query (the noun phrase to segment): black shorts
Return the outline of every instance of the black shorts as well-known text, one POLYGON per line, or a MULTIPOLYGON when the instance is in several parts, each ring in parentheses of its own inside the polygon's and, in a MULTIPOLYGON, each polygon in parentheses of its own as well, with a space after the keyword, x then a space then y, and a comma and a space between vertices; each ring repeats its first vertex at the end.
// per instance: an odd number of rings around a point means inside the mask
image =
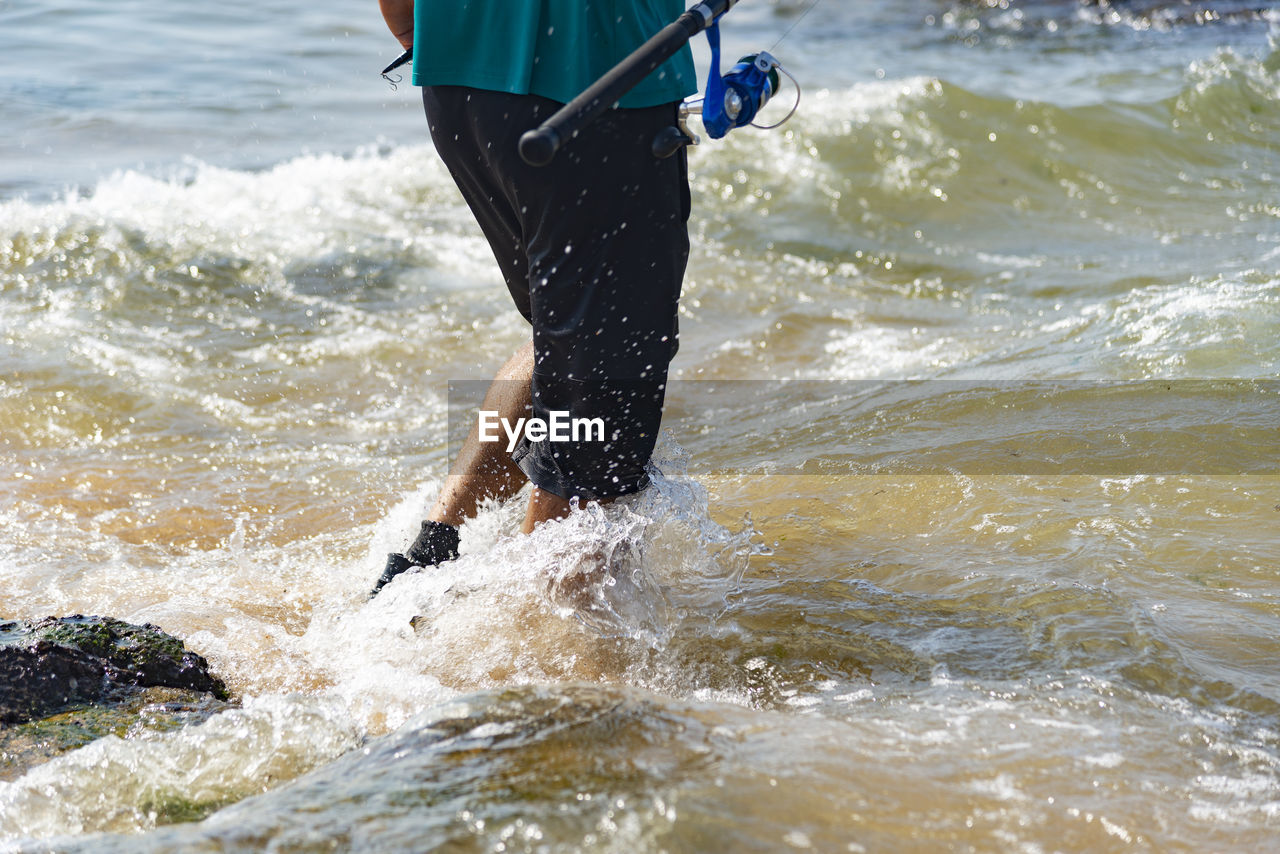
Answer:
POLYGON ((611 109, 581 132, 545 167, 530 167, 518 157, 518 138, 561 106, 545 98, 447 86, 423 88, 423 101, 434 144, 489 241, 518 310, 531 323, 535 360, 532 388, 534 418, 603 422, 604 429, 581 441, 520 441, 512 458, 537 486, 565 498, 602 499, 633 493, 647 486, 646 467, 657 438, 669 363, 678 346, 677 307, 689 250, 687 226, 690 204, 685 152, 660 160, 649 151, 655 135, 676 122, 676 103, 641 109, 611 109))

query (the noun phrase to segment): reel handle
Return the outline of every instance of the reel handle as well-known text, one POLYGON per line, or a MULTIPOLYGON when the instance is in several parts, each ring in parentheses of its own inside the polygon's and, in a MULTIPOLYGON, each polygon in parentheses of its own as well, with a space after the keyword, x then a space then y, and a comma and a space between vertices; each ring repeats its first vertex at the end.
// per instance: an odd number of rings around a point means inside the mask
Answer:
POLYGON ((695 144, 695 140, 678 127, 672 126, 664 129, 656 135, 651 146, 651 151, 655 158, 662 159, 669 158, 682 148, 688 145, 695 144))
POLYGON ((665 159, 676 153, 680 148, 699 144, 699 137, 688 128, 688 119, 692 111, 690 103, 686 101, 680 104, 677 110, 677 125, 665 128, 656 135, 651 146, 651 151, 655 158, 665 159))

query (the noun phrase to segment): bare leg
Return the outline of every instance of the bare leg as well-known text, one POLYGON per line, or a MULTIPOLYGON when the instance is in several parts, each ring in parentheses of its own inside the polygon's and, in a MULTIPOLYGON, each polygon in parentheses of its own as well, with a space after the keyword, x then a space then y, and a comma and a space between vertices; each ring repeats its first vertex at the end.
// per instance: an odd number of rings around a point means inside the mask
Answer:
MULTIPOLYGON (((479 426, 477 422, 472 428, 453 465, 442 490, 427 518, 434 521, 459 526, 476 515, 480 503, 487 499, 505 500, 520 490, 528 479, 512 460, 506 450, 505 442, 479 442, 479 426)), ((531 342, 518 350, 498 372, 486 395, 483 406, 486 410, 498 412, 499 417, 513 424, 519 419, 529 417, 532 408, 531 389, 533 362, 533 347, 531 342)))
MULTIPOLYGON (((593 589, 598 586, 608 570, 608 561, 602 550, 594 549, 580 556, 576 571, 565 574, 551 585, 552 597, 557 601, 575 608, 591 607, 593 589)), ((571 502, 535 486, 531 493, 522 532, 527 535, 539 524, 567 516, 571 511, 571 502)), ((604 499, 600 504, 607 504, 612 499, 604 499)))
MULTIPOLYGON (((424 523, 422 532, 405 554, 390 553, 386 567, 369 596, 374 596, 396 576, 412 567, 434 564, 457 557, 458 536, 456 529, 477 514, 479 506, 486 499, 504 500, 516 494, 529 479, 511 459, 502 442, 480 442, 478 420, 470 432, 452 466, 444 487, 424 523)), ((531 390, 533 363, 533 347, 531 342, 517 351, 499 371, 485 396, 483 408, 497 413, 507 424, 529 417, 532 411, 531 390)), ((521 533, 530 534, 539 523, 565 517, 572 510, 569 500, 535 486, 530 496, 521 533)), ((588 566, 567 586, 579 592, 604 569, 601 558, 587 558, 588 566)))
MULTIPOLYGON (((527 481, 526 475, 512 462, 503 442, 480 442, 478 422, 470 432, 452 467, 444 488, 427 518, 458 527, 477 514, 479 504, 487 498, 505 500, 520 490, 527 481)), ((483 406, 511 423, 529 416, 532 410, 531 389, 533 362, 533 348, 531 342, 517 351, 498 372, 486 395, 483 406)), ((528 534, 541 522, 562 518, 570 513, 571 501, 535 486, 531 493, 522 532, 528 534)))
POLYGON ((531 533, 537 525, 545 521, 549 521, 565 517, 570 513, 571 507, 570 501, 552 493, 535 486, 531 492, 524 522, 522 526, 522 533, 527 534, 531 533))

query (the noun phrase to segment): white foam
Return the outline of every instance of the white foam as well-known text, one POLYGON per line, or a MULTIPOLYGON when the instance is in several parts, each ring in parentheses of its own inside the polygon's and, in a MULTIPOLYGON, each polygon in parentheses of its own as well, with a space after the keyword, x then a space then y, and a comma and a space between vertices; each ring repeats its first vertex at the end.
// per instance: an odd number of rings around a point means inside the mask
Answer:
MULTIPOLYGON (((327 155, 302 155, 263 172, 237 171, 190 161, 188 176, 164 178, 133 171, 120 171, 101 181, 92 191, 45 204, 16 200, 0 203, 0 234, 42 235, 62 233, 126 231, 138 234, 151 244, 173 246, 188 255, 203 252, 281 263, 343 249, 343 241, 375 240, 408 247, 428 236, 409 212, 428 210, 434 205, 457 209, 462 202, 430 146, 407 146, 383 153, 368 148, 350 157, 327 155)), ((438 226, 445 222, 437 216, 432 220, 438 226)))
POLYGON ((1258 273, 1247 273, 1239 275, 1223 275, 1182 285, 1153 285, 1134 290, 1117 299, 1084 307, 1081 315, 1107 324, 1102 333, 1123 358, 1142 369, 1145 375, 1206 377, 1243 375, 1241 353, 1253 353, 1252 366, 1243 376, 1273 376, 1280 368, 1280 349, 1276 346, 1273 330, 1280 321, 1280 279, 1258 273))
POLYGON ((168 808, 211 807, 256 793, 332 759, 356 745, 359 736, 338 705, 310 698, 276 696, 247 699, 243 708, 221 713, 202 724, 171 733, 153 733, 127 740, 110 735, 36 767, 12 782, 0 782, 0 839, 98 831, 133 831, 154 828, 168 808))

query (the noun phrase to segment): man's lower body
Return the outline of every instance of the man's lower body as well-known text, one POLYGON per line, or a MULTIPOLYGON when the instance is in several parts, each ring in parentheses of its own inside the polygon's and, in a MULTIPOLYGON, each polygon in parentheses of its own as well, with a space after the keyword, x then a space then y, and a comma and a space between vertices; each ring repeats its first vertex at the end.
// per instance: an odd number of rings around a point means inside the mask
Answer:
POLYGON ((482 407, 510 423, 530 417, 549 421, 556 412, 569 421, 603 421, 602 437, 569 442, 522 440, 509 456, 504 442, 480 442, 478 427, 470 432, 416 541, 401 555, 392 555, 375 591, 408 567, 432 565, 457 556, 457 529, 487 499, 507 499, 532 480, 533 487, 523 527, 526 534, 541 522, 567 515, 574 499, 605 501, 642 490, 648 483, 646 468, 658 435, 669 362, 676 352, 678 299, 689 250, 687 227, 690 203, 684 150, 664 161, 651 155, 653 137, 676 121, 676 104, 607 112, 570 141, 548 167, 531 167, 517 156, 518 138, 560 107, 544 98, 455 87, 426 87, 422 94, 433 141, 491 246, 518 311, 532 324, 532 338, 498 373, 482 407))

